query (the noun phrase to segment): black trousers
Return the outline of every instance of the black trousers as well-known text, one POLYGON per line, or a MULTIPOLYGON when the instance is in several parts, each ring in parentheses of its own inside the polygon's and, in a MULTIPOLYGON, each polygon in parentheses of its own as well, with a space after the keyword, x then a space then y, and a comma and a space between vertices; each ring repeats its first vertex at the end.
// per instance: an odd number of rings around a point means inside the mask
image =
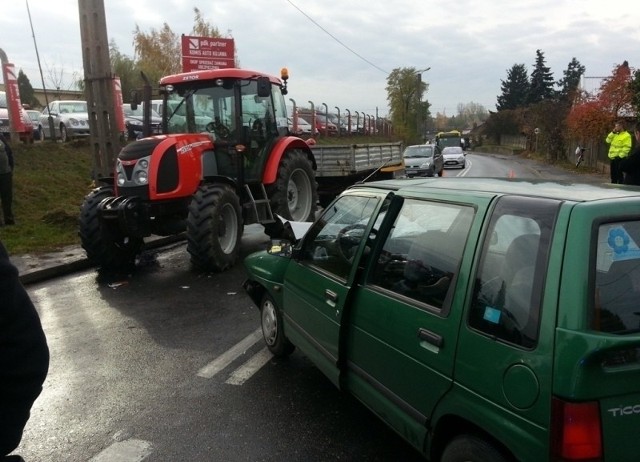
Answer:
POLYGON ((614 158, 610 159, 610 168, 611 184, 624 184, 624 178, 623 173, 620 169, 620 164, 622 159, 619 156, 614 158))
POLYGON ((2 204, 2 208, 4 219, 4 224, 11 224, 14 222, 14 218, 12 210, 13 190, 12 172, 8 173, 0 174, 0 200, 2 204))

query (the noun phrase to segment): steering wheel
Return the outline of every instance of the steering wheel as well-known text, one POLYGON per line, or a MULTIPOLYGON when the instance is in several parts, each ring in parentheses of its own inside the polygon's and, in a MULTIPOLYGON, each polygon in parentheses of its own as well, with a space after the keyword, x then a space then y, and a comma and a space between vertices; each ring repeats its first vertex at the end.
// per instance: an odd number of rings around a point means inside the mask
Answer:
POLYGON ((338 233, 336 239, 337 247, 339 256, 349 263, 353 261, 357 248, 361 241, 364 235, 364 231, 366 230, 366 225, 360 224, 354 224, 343 227, 338 233))
POLYGON ((215 119, 217 120, 208 123, 205 127, 206 131, 213 133, 218 137, 222 139, 226 139, 230 138, 231 132, 228 127, 221 123, 219 119, 215 119))

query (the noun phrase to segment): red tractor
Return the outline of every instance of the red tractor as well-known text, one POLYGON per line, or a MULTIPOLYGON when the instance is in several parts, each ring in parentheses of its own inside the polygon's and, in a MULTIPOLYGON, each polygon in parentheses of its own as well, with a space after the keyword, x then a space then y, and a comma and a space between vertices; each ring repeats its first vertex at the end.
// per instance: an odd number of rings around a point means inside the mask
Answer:
MULTIPOLYGON (((163 97, 163 134, 140 139, 125 146, 116 159, 114 177, 100 180, 104 184, 87 195, 81 208, 80 237, 88 258, 103 268, 118 268, 131 264, 141 250, 145 237, 153 235, 167 236, 186 232, 188 251, 194 268, 209 271, 222 271, 233 265, 237 257, 244 224, 263 223, 267 234, 274 235, 281 226, 276 214, 293 221, 309 221, 313 219, 318 197, 315 175, 316 163, 309 145, 300 138, 289 136, 285 101, 287 74, 284 68, 281 79, 253 71, 240 69, 219 69, 165 76, 160 82, 160 92, 163 97)), ((144 104, 151 106, 148 97, 144 104)))

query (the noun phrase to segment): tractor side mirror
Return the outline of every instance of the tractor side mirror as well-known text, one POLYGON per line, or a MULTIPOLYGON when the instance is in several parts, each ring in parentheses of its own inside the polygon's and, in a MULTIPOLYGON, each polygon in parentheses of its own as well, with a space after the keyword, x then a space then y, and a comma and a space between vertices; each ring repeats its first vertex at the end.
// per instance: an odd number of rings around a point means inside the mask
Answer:
POLYGON ((258 77, 257 82, 257 95, 260 97, 270 97, 271 95, 271 83, 268 77, 258 77))

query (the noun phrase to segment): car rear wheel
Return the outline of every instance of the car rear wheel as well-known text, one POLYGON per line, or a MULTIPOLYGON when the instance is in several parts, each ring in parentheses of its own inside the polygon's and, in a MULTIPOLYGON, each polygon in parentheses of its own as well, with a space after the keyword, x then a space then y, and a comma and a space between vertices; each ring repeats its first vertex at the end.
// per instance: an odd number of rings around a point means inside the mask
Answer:
POLYGON ((445 448, 441 458, 441 462, 509 462, 503 453, 486 440, 474 435, 468 434, 464 434, 454 438, 445 448))
POLYGON ((274 356, 283 357, 290 355, 294 351, 295 347, 284 335, 282 317, 280 312, 273 299, 269 294, 265 294, 262 299, 260 304, 261 318, 261 326, 264 340, 267 347, 274 356))

